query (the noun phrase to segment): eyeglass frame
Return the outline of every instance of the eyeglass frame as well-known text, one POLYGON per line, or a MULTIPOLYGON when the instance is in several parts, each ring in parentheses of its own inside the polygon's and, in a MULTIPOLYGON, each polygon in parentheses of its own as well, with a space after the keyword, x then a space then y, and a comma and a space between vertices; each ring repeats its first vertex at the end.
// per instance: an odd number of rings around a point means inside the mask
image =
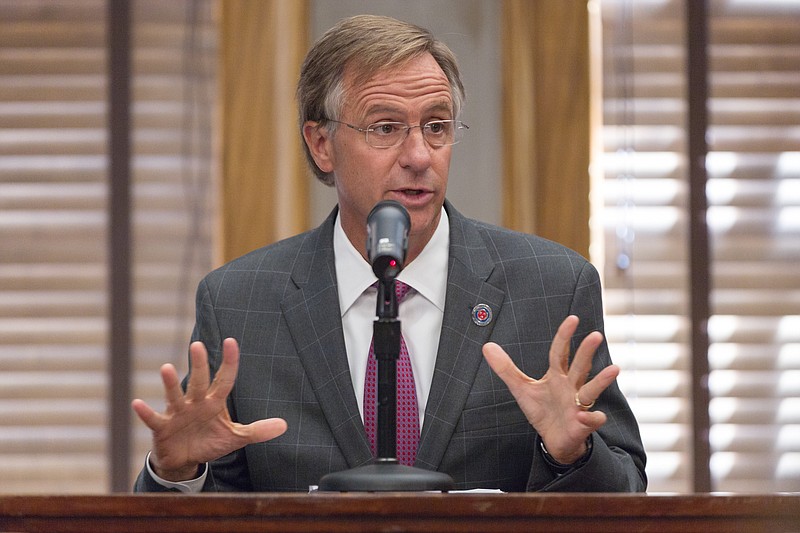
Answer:
POLYGON ((448 146, 452 146, 459 143, 461 139, 457 138, 456 132, 460 130, 468 130, 469 126, 462 121, 454 119, 436 119, 415 125, 411 125, 397 121, 381 121, 369 124, 364 128, 342 121, 330 119, 322 119, 326 122, 330 122, 344 125, 354 130, 364 134, 365 142, 371 147, 378 149, 385 149, 397 147, 403 143, 408 137, 412 128, 420 128, 422 133, 423 139, 431 146, 437 148, 448 146), (380 146, 373 145, 369 141, 369 133, 375 131, 376 127, 387 124, 395 125, 404 127, 405 134, 399 141, 392 145, 380 146), (447 123, 454 125, 453 136, 453 142, 445 144, 432 144, 425 135, 425 128, 432 124, 440 124, 447 123))

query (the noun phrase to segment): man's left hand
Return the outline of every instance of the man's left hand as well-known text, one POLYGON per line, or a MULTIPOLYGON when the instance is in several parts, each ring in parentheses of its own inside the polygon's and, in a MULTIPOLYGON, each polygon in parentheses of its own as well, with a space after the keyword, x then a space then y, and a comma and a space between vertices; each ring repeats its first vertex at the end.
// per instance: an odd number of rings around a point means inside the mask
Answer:
POLYGON ((605 423, 607 417, 602 411, 590 411, 586 406, 592 405, 599 396, 618 376, 620 368, 615 365, 607 366, 590 381, 586 381, 592 366, 592 357, 604 338, 600 332, 592 332, 583 339, 570 366, 570 341, 577 328, 579 321, 578 317, 571 315, 562 322, 552 342, 549 354, 549 369, 541 379, 534 379, 524 374, 498 344, 490 342, 483 345, 483 354, 490 367, 506 384, 530 423, 535 428, 552 458, 561 464, 572 464, 586 454, 586 438, 605 423))

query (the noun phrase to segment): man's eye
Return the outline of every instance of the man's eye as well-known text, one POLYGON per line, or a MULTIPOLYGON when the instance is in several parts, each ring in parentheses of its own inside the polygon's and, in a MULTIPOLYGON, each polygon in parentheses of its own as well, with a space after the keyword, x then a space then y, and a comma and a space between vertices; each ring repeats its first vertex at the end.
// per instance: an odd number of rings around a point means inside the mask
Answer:
POLYGON ((374 125, 370 130, 379 135, 390 135, 398 131, 398 125, 395 123, 379 123, 374 125))
POLYGON ((427 123, 425 126, 432 134, 437 135, 441 135, 447 133, 447 128, 451 125, 447 122, 435 120, 427 123))
POLYGON ((427 127, 431 133, 438 134, 443 133, 445 129, 445 125, 443 123, 439 122, 430 122, 426 125, 427 127))

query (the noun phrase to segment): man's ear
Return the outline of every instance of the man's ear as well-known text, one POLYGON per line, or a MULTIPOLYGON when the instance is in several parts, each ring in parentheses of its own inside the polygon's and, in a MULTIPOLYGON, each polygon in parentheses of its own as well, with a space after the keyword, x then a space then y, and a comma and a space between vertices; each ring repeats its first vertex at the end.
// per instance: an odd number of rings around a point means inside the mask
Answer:
POLYGON ((317 166, 324 172, 329 173, 333 171, 334 165, 334 161, 332 151, 332 142, 331 133, 326 127, 321 127, 319 123, 314 121, 305 121, 302 131, 304 139, 317 166))

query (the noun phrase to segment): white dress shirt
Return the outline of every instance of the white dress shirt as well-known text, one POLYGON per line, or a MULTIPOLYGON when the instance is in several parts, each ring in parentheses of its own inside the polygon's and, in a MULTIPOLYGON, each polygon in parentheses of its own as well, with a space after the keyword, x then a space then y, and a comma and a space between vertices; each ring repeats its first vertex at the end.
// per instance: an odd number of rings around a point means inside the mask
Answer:
MULTIPOLYGON (((416 385, 421 427, 424 420, 424 412, 430 390, 444 314, 449 244, 449 220, 443 207, 439 224, 432 237, 418 257, 406 266, 397 278, 413 288, 398 307, 398 318, 401 322, 401 331, 408 349, 416 385)), ((373 323, 376 318, 377 289, 372 286, 377 280, 370 265, 360 254, 346 236, 337 216, 333 239, 339 299, 346 349, 352 381, 361 414, 363 419, 363 406, 364 384, 369 350, 373 334, 373 323)))
MULTIPOLYGON (((398 318, 401 322, 401 331, 409 352, 416 385, 421 427, 424 419, 424 412, 431 386, 444 312, 449 246, 449 220, 443 207, 440 222, 431 239, 417 258, 407 265, 397 278, 413 288, 398 307, 398 318)), ((376 318, 377 290, 371 286, 377 279, 370 266, 348 239, 337 216, 335 224, 333 240, 339 299, 347 356, 358 405, 363 419, 363 397, 367 360, 373 332, 373 323, 376 318)), ((151 467, 148 454, 145 466, 155 481, 163 486, 188 493, 196 493, 201 491, 208 473, 207 463, 198 478, 178 483, 168 481, 157 476, 151 467)))

